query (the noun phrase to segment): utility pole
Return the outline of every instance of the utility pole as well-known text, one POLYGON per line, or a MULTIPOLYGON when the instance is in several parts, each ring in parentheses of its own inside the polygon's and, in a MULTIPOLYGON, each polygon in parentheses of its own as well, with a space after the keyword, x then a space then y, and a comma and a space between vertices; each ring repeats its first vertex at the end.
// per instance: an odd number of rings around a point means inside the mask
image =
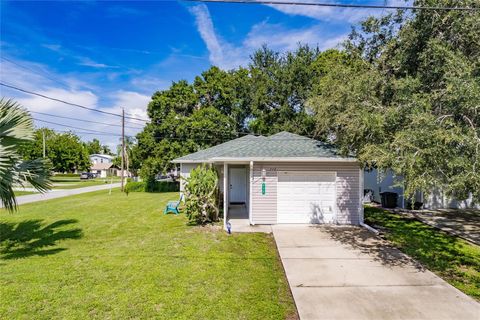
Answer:
POLYGON ((124 189, 124 179, 125 151, 125 132, 124 128, 125 122, 125 117, 124 108, 122 108, 122 143, 121 162, 121 190, 123 193, 124 189))
MULTIPOLYGON (((126 174, 127 178, 130 178, 129 163, 129 157, 128 152, 125 148, 125 156, 126 170, 126 174)), ((126 149, 126 146, 125 147, 126 149)))
POLYGON ((42 130, 43 144, 43 158, 46 158, 46 149, 45 134, 45 129, 42 130))

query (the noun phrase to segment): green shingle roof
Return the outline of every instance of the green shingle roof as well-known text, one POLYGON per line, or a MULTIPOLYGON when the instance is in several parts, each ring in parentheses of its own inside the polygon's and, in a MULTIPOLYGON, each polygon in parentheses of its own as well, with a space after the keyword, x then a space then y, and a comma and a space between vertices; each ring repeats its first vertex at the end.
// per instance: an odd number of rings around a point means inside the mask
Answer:
POLYGON ((300 158, 325 158, 354 160, 354 158, 340 156, 333 146, 305 137, 287 132, 281 132, 268 137, 249 135, 203 150, 173 160, 173 162, 186 162, 190 161, 195 162, 210 162, 223 159, 236 159, 243 160, 263 158, 285 158, 285 160, 300 158))

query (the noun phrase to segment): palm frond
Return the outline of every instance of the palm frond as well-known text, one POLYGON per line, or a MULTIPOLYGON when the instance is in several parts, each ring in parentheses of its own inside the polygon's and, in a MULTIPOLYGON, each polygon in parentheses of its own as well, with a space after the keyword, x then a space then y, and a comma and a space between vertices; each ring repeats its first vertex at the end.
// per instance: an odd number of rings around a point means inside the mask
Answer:
POLYGON ((33 138, 34 129, 32 119, 29 113, 19 105, 11 100, 0 99, 0 201, 7 210, 12 211, 16 209, 17 203, 13 189, 14 185, 23 186, 28 183, 40 192, 46 192, 51 188, 49 163, 42 159, 23 161, 19 153, 19 147, 24 143, 33 138))

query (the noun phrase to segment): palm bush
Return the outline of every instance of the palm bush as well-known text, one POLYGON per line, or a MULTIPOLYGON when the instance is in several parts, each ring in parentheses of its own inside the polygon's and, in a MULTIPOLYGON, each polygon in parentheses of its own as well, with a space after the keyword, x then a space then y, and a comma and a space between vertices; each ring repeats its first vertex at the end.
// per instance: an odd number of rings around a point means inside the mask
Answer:
POLYGON ((28 184, 40 192, 44 192, 50 189, 51 185, 49 178, 50 174, 49 166, 48 162, 43 159, 28 160, 28 161, 23 160, 19 152, 21 145, 33 139, 34 130, 33 121, 28 112, 18 104, 11 100, 0 99, 0 200, 4 207, 10 211, 16 210, 17 204, 13 188, 15 186, 24 186, 28 184))
POLYGON ((219 212, 218 199, 218 175, 215 169, 210 166, 202 165, 190 171, 190 176, 186 179, 185 190, 185 211, 190 221, 193 221, 199 224, 203 224, 210 222, 218 221, 219 212))

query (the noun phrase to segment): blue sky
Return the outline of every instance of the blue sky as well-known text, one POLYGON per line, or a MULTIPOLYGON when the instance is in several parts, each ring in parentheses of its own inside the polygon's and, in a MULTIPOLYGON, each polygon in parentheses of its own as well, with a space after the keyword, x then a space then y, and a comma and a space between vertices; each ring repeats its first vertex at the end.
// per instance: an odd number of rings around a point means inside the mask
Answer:
MULTIPOLYGON (((322 49, 336 47, 349 33, 351 26, 370 14, 383 14, 382 10, 364 10, 329 8, 228 4, 205 4, 169 1, 125 2, 101 1, 43 2, 1 1, 1 62, 0 74, 2 82, 40 93, 102 110, 117 113, 124 107, 127 113, 140 118, 146 118, 145 109, 151 95, 157 90, 165 89, 174 81, 185 79, 190 80, 213 64, 228 69, 248 64, 249 55, 263 43, 279 51, 293 50, 299 42, 318 46, 322 49)), ((119 119, 72 107, 0 87, 1 97, 14 98, 31 111, 40 112, 110 123, 118 123, 119 119)), ((93 130, 118 133, 121 128, 55 118, 33 113, 35 118, 93 130)), ((115 136, 102 135, 97 138, 113 146, 119 139, 115 136)), ((385 4, 383 0, 366 1, 342 1, 350 3, 385 4)), ((43 123, 37 120, 37 125, 66 130, 63 126, 43 123)), ((92 139, 95 135, 80 134, 85 139, 92 139)), ((129 129, 126 134, 135 134, 139 129, 129 129)), ((398 3, 403 0, 390 0, 388 4, 398 3)))

